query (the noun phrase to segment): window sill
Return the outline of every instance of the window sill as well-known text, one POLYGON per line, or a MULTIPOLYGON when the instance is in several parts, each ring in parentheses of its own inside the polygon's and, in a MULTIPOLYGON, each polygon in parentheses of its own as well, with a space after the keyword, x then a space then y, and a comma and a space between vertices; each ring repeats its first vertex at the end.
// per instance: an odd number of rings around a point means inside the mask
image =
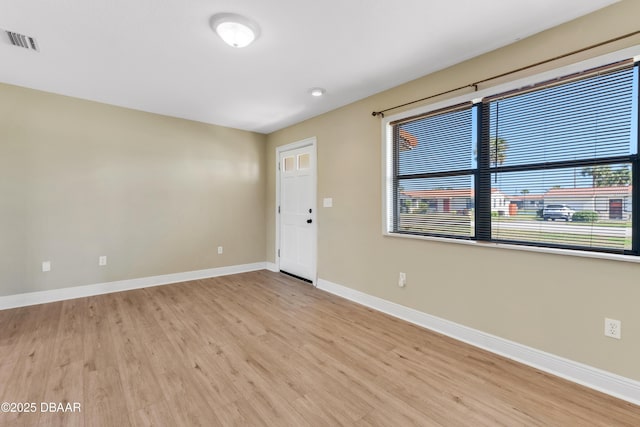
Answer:
POLYGON ((618 261, 636 263, 640 263, 640 256, 607 253, 575 250, 571 249, 549 248, 502 243, 486 242, 480 242, 472 240, 453 239, 438 237, 414 235, 387 232, 383 232, 383 236, 393 238, 403 238, 428 241, 443 243, 456 244, 485 248, 502 249, 541 253, 558 255, 618 261))

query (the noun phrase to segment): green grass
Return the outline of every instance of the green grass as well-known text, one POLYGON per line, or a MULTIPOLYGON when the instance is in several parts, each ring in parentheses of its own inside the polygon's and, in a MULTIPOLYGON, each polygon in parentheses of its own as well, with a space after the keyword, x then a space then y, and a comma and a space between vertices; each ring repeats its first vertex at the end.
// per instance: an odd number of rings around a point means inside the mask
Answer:
MULTIPOLYGON (((622 228, 631 227, 631 221, 615 220, 601 220, 595 223, 581 223, 584 224, 591 224, 599 226, 607 227, 622 228)), ((575 223, 578 224, 580 223, 575 223)))
MULTIPOLYGON (((622 237, 595 235, 580 233, 567 233, 520 229, 494 229, 492 235, 494 239, 517 241, 526 241, 536 243, 545 243, 618 249, 631 249, 631 237, 622 237)), ((473 216, 458 215, 451 213, 430 213, 426 214, 400 214, 399 231, 457 236, 473 236, 472 222, 473 216)), ((594 223, 577 223, 560 221, 563 225, 576 226, 589 226, 589 225, 618 228, 631 226, 630 221, 615 221, 611 220, 594 223)), ((505 223, 516 221, 538 222, 543 220, 535 217, 519 217, 504 217, 492 218, 495 223, 505 223)))
MULTIPOLYGON (((575 221, 566 222, 563 220, 556 220, 556 222, 565 223, 569 225, 578 226, 580 225, 585 226, 593 225, 597 226, 619 228, 631 227, 631 220, 600 220, 596 222, 573 222, 575 221)), ((529 215, 521 216, 519 212, 516 216, 509 216, 493 217, 493 220, 497 222, 529 221, 533 221, 540 222, 545 221, 541 218, 539 218, 534 215, 529 215)))
POLYGON ((622 248, 627 249, 631 249, 631 237, 618 237, 581 234, 570 233, 570 234, 561 233, 545 232, 517 229, 513 230, 509 229, 502 229, 492 231, 492 238, 502 240, 525 241, 537 243, 545 243, 569 245, 592 247, 597 247, 617 249, 622 248))
POLYGON ((470 236, 472 232, 471 222, 472 216, 459 215, 448 213, 430 213, 426 214, 400 214, 399 231, 439 234, 444 234, 456 236, 470 236))

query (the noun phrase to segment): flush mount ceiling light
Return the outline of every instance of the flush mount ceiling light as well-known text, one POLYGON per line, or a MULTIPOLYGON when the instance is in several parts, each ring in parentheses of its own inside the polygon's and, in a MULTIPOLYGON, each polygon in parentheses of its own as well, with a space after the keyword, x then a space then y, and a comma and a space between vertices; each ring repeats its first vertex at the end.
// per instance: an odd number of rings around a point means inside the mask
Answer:
POLYGON ((315 97, 320 97, 324 95, 326 91, 326 90, 322 88, 316 87, 317 88, 313 88, 310 90, 310 94, 315 97))
POLYGON ((235 48, 240 48, 245 47, 252 43, 259 35, 259 27, 252 21, 247 18, 237 14, 229 13, 223 13, 212 16, 210 23, 212 28, 224 42, 235 48))

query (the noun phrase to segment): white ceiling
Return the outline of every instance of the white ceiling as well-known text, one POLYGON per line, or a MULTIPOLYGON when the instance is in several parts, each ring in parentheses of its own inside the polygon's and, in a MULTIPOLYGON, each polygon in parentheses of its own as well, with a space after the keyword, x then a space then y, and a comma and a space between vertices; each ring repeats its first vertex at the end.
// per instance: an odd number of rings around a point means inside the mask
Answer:
POLYGON ((3 32, 0 36, 0 82, 161 114, 258 132, 269 133, 515 41, 616 2, 611 0, 269 0, 0 0, 0 28, 35 37, 39 44, 39 53, 12 46, 3 32), (256 21, 261 29, 261 37, 252 45, 243 49, 234 49, 224 44, 209 27, 210 16, 222 12, 236 12, 256 21), (316 85, 327 90, 323 98, 312 98, 307 91, 316 85))

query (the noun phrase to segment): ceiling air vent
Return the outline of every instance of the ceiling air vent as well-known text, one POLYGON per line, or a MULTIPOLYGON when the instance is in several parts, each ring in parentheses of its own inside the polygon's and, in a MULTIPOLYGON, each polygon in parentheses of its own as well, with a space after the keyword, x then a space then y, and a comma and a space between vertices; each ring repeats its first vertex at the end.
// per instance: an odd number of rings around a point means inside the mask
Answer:
POLYGON ((26 36, 21 34, 9 31, 6 31, 6 35, 7 34, 12 45, 32 50, 39 51, 36 41, 33 37, 26 36))

